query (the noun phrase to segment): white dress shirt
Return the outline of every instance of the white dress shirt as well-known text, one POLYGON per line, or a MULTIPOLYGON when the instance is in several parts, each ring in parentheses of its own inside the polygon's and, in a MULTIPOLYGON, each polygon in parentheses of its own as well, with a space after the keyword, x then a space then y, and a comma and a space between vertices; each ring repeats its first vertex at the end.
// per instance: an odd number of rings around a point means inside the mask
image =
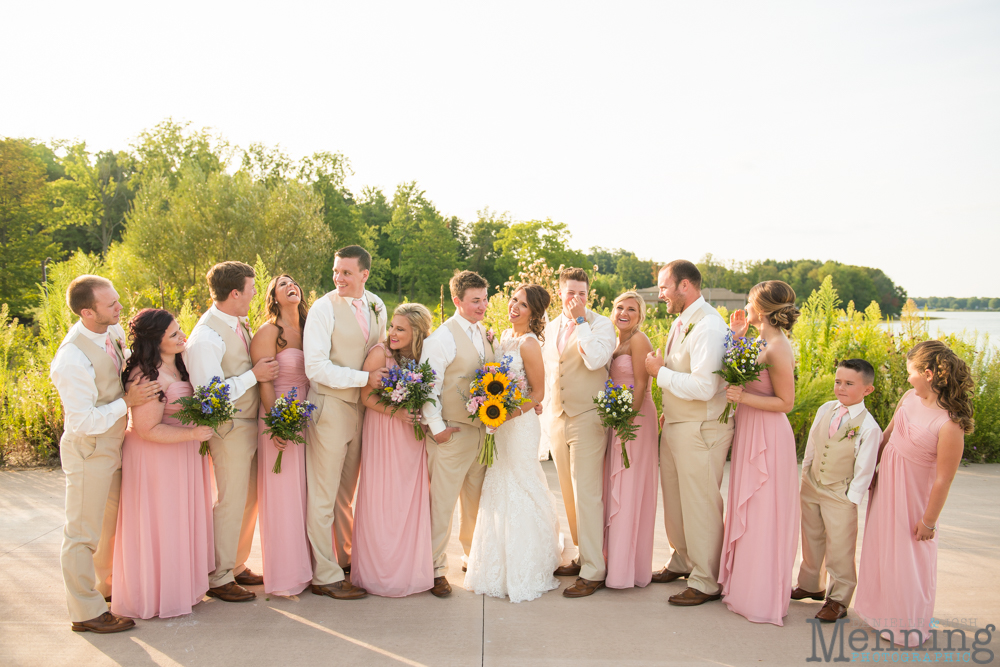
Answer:
MULTIPOLYGON (((106 432, 120 419, 126 415, 127 409, 124 399, 119 399, 100 407, 95 406, 99 395, 96 384, 96 372, 88 357, 76 345, 64 345, 57 351, 50 368, 50 379, 56 387, 63 405, 65 430, 71 433, 88 436, 99 435, 106 432)), ((108 333, 95 333, 86 328, 81 321, 77 321, 68 332, 63 342, 78 333, 82 333, 102 350, 106 349, 108 333)), ((108 327, 119 341, 125 341, 124 329, 118 324, 108 327)), ((122 350, 127 361, 131 351, 123 345, 122 350)))
MULTIPOLYGON (((592 325, 588 320, 581 324, 574 324, 578 346, 585 365, 589 370, 597 370, 605 366, 611 361, 614 351, 617 346, 617 335, 613 324, 610 319, 598 313, 592 325)), ((552 345, 557 345, 565 329, 572 320, 566 318, 564 314, 560 314, 556 321, 558 328, 556 337, 551 341, 552 345)), ((584 317, 593 311, 587 310, 584 317)))
MULTIPOLYGON (((708 401, 724 389, 725 383, 722 377, 713 373, 722 368, 722 360, 725 350, 725 341, 729 328, 723 319, 707 313, 691 330, 687 335, 690 340, 686 341, 690 352, 691 373, 683 373, 671 370, 664 366, 659 371, 656 378, 659 387, 684 400, 708 401)), ((690 320, 698 310, 715 310, 712 306, 705 301, 704 297, 699 297, 682 312, 671 327, 670 334, 677 330, 673 345, 679 345, 690 320)))
MULTIPOLYGON (((422 411, 425 420, 434 435, 446 429, 447 425, 441 416, 442 408, 440 396, 446 368, 453 362, 457 354, 457 344, 450 328, 442 325, 424 340, 421 357, 421 363, 427 361, 436 374, 431 394, 435 403, 428 402, 423 406, 422 411)), ((450 319, 456 321, 467 334, 481 357, 485 359, 485 349, 483 343, 484 327, 479 323, 472 323, 457 313, 450 319)))
MULTIPOLYGON (((188 340, 184 357, 185 363, 189 373, 191 384, 196 387, 209 385, 213 377, 221 377, 229 387, 230 400, 234 402, 258 382, 252 368, 241 375, 228 378, 224 377, 221 362, 226 350, 225 343, 220 335, 208 326, 196 326, 188 340)), ((202 325, 209 317, 213 315, 236 332, 241 319, 223 312, 213 304, 199 320, 198 324, 202 325)), ((251 341, 248 336, 247 343, 251 341)))
MULTIPOLYGON (((310 309, 303 332, 303 345, 305 372, 310 381, 336 389, 364 387, 369 382, 369 372, 334 365, 330 360, 333 333, 335 325, 335 316, 333 304, 329 297, 325 295, 316 300, 310 309)), ((363 303, 364 310, 368 315, 370 328, 376 325, 376 319, 371 314, 370 304, 374 303, 381 311, 385 312, 385 305, 377 295, 365 291, 360 298, 363 303)))
MULTIPOLYGON (((871 414, 867 413, 854 440, 854 451, 855 457, 854 476, 847 493, 848 499, 855 504, 860 503, 871 482, 874 473, 878 451, 882 436, 882 430, 871 414)), ((804 471, 812 464, 817 442, 828 438, 828 422, 826 418, 831 410, 838 410, 841 405, 839 401, 833 400, 824 404, 818 409, 808 437, 802 465, 804 471)), ((848 407, 848 414, 842 419, 853 420, 863 411, 867 412, 863 401, 848 407)))

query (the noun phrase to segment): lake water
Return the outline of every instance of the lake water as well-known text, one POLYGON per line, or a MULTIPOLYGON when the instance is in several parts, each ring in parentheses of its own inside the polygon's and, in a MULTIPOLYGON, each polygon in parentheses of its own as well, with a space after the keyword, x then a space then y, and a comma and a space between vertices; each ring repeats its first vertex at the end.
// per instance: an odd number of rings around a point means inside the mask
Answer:
MULTIPOLYGON (((926 322, 928 331, 931 335, 946 334, 977 331, 981 334, 989 334, 990 340, 993 345, 1000 345, 1000 312, 940 311, 927 311, 926 314, 928 318, 926 322)), ((895 320, 887 324, 895 330, 900 328, 899 320, 895 320)), ((925 314, 922 310, 921 315, 925 314)))

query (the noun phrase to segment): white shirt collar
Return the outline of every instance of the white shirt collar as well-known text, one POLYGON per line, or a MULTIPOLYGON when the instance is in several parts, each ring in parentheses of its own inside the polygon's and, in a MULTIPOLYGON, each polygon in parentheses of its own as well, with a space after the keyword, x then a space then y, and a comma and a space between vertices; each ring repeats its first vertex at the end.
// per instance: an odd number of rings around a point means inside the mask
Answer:
POLYGON ((83 323, 81 319, 77 323, 80 331, 83 335, 96 344, 97 344, 103 349, 106 345, 108 335, 107 331, 104 333, 96 333, 87 328, 83 323))
POLYGON ((850 418, 853 419, 866 410, 866 406, 863 400, 858 403, 851 406, 844 406, 838 401, 834 409, 838 411, 842 407, 847 407, 850 418))
POLYGON ((243 317, 238 317, 230 315, 218 309, 214 302, 210 309, 216 317, 217 317, 235 331, 236 331, 239 322, 247 323, 247 318, 243 317))
POLYGON ((700 309, 701 305, 706 303, 706 302, 703 296, 698 296, 700 297, 685 308, 678 318, 679 325, 687 324, 696 311, 700 309))
POLYGON ((456 312, 454 318, 466 332, 472 329, 478 329, 478 323, 474 323, 469 321, 456 312))

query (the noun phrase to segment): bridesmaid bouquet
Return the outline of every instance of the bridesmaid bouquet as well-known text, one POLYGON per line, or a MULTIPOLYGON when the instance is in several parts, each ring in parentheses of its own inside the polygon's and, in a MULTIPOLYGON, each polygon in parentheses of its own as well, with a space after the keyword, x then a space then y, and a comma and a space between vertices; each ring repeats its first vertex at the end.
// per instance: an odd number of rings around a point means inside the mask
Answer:
MULTIPOLYGON (((728 384, 744 387, 748 384, 758 379, 761 371, 770 365, 757 363, 757 359, 767 343, 761 338, 734 337, 730 330, 726 337, 722 368, 714 373, 723 377, 728 384)), ((736 404, 728 403, 718 421, 722 423, 728 423, 729 417, 735 410, 736 404)))
POLYGON ((478 459, 479 463, 492 467, 496 452, 494 435, 498 429, 506 420, 510 412, 531 400, 525 397, 526 389, 526 379, 523 374, 516 374, 511 371, 512 356, 504 355, 500 362, 487 363, 477 370, 470 384, 470 396, 466 406, 472 420, 479 419, 487 428, 487 435, 478 459))
MULTIPOLYGON (((388 375, 382 379, 381 386, 372 390, 371 394, 377 397, 380 404, 391 408, 390 415, 394 415, 399 408, 409 412, 418 411, 428 402, 437 404, 430 396, 436 374, 427 361, 419 365, 415 360, 409 360, 403 365, 394 366, 388 370, 388 375)), ((424 440, 426 436, 421 423, 414 423, 413 428, 415 440, 424 440)))
MULTIPOLYGON (((277 398, 272 408, 263 418, 263 423, 267 427, 263 432, 273 437, 301 444, 305 444, 303 433, 316 406, 307 400, 297 399, 297 389, 294 387, 277 398)), ((272 473, 281 473, 281 463, 283 451, 279 450, 272 473)))
MULTIPOLYGON (((229 386, 218 376, 214 376, 208 385, 197 387, 192 396, 181 397, 173 403, 182 406, 173 416, 184 425, 208 426, 217 432, 218 427, 230 420, 240 411, 233 404, 229 395, 229 386)), ((203 456, 209 453, 208 441, 203 441, 199 453, 203 456)))
POLYGON ((631 466, 626 449, 626 443, 635 439, 639 426, 634 423, 634 418, 642 415, 633 408, 633 387, 629 385, 618 385, 609 379, 606 383, 605 388, 594 397, 593 402, 597 405, 602 425, 606 428, 613 428, 621 443, 623 467, 627 469, 631 466))

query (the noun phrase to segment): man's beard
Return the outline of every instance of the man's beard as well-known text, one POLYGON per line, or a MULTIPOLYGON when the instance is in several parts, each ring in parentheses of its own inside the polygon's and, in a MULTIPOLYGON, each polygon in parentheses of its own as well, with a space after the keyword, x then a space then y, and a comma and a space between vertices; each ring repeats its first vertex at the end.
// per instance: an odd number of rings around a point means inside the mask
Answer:
POLYGON ((100 326, 110 326, 116 324, 118 320, 118 316, 108 317, 95 316, 95 323, 100 326))

